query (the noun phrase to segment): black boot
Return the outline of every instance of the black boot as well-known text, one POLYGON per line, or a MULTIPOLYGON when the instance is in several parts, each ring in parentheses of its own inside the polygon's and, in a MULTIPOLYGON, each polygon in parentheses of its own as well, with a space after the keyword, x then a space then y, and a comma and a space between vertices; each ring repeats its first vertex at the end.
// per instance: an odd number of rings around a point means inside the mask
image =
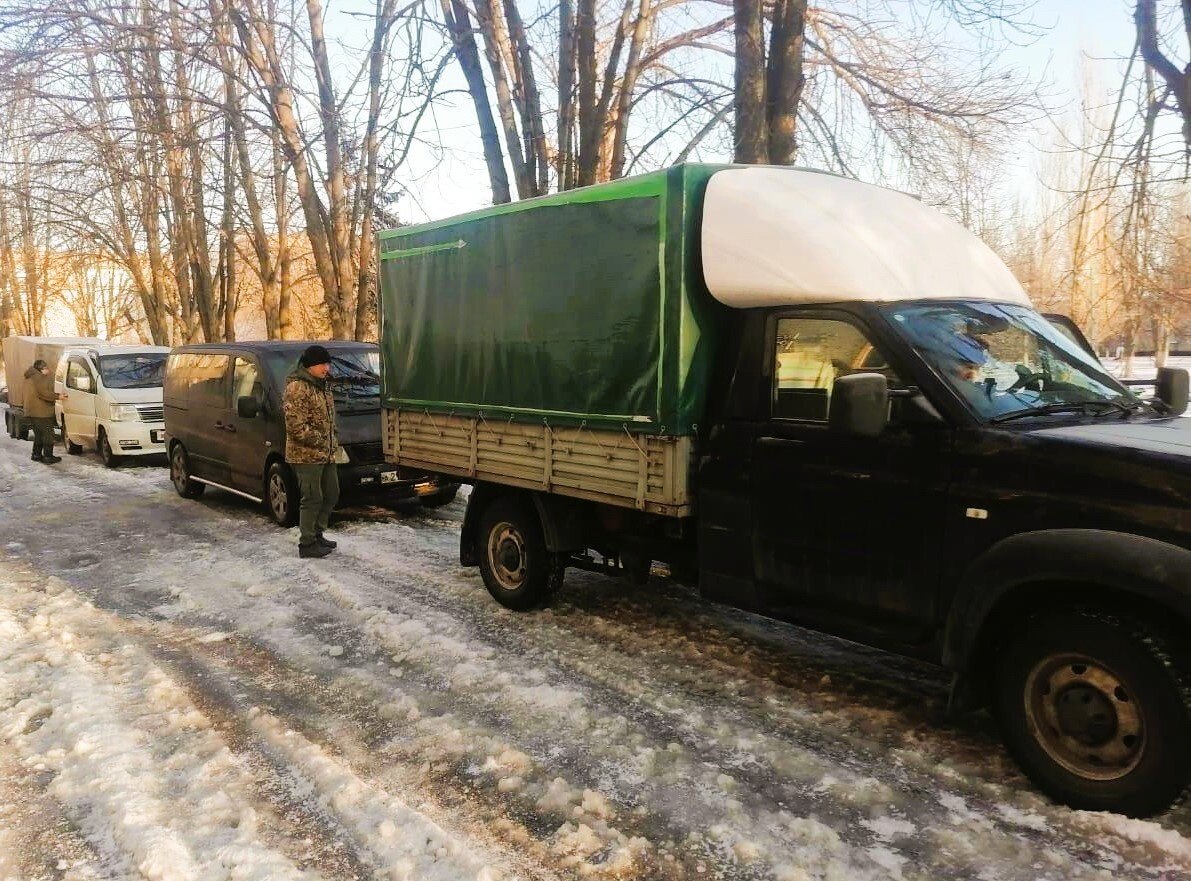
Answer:
POLYGON ((37 462, 42 462, 43 458, 42 454, 38 451, 34 451, 31 456, 31 460, 37 462))
POLYGON ((61 461, 61 457, 56 456, 51 453, 42 457, 41 461, 47 464, 55 464, 61 461))
POLYGON ((317 538, 316 541, 309 544, 299 544, 299 556, 304 559, 309 558, 320 558, 325 557, 331 553, 331 548, 327 547, 318 543, 317 538))
POLYGON ((320 533, 316 536, 316 543, 326 548, 333 549, 337 547, 337 542, 326 538, 324 534, 320 533))

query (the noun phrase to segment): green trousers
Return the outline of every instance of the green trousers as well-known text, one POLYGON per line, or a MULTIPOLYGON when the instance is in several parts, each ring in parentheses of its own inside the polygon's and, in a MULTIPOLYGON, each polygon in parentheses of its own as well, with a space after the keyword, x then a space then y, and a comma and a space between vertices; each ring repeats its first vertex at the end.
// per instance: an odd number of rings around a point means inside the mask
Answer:
POLYGON ((52 456, 54 447, 54 417, 26 417, 25 421, 31 426, 33 437, 33 452, 34 457, 52 456))
POLYGON ((313 543, 328 527, 330 515, 338 501, 339 493, 338 468, 336 464, 291 464, 299 485, 301 496, 299 521, 300 529, 300 543, 305 546, 313 543))

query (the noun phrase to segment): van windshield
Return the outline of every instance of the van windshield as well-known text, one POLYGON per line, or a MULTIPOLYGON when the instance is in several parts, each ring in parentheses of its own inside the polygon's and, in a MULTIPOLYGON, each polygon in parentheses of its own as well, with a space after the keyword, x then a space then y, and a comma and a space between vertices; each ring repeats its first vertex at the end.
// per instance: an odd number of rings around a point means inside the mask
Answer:
MULTIPOLYGON (((331 350, 332 362, 329 383, 338 409, 347 411, 364 410, 378 410, 380 406, 380 352, 373 348, 348 349, 336 348, 331 350)), ((274 353, 268 356, 269 365, 279 387, 284 388, 287 377, 297 367, 297 357, 288 353, 274 353)))
POLYGON ((940 302, 891 306, 884 309, 893 326, 981 418, 993 422, 1061 413, 1095 415, 1120 414, 1143 408, 1144 404, 1108 373, 1093 355, 1029 306, 976 302, 940 302))
POLYGON ((104 386, 110 389, 136 389, 160 387, 163 385, 167 353, 133 353, 117 355, 104 355, 99 357, 98 365, 104 386))
POLYGON ((332 360, 331 371, 328 378, 330 387, 338 405, 351 407, 353 409, 372 409, 379 408, 380 391, 379 360, 379 352, 368 350, 332 352, 332 360))

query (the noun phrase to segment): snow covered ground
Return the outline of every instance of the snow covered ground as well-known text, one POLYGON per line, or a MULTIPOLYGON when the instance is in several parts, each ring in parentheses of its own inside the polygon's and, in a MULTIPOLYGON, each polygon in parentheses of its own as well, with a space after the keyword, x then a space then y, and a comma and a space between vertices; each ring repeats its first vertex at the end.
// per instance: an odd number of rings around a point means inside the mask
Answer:
MULTIPOLYGON (((1130 376, 1126 377, 1126 370, 1123 360, 1108 358, 1103 359, 1103 363, 1117 377, 1141 380, 1152 379, 1156 376, 1157 369, 1153 357, 1144 357, 1138 356, 1133 359, 1130 376)), ((1167 361, 1167 367, 1191 369, 1191 356, 1170 356, 1167 361)))
POLYGON ((435 513, 359 506, 332 525, 341 548, 325 561, 300 561, 294 534, 276 528, 248 503, 214 490, 197 503, 176 497, 163 467, 137 463, 109 472, 93 456, 69 457, 53 468, 29 463, 29 445, 2 437, 0 444, 0 879, 163 879, 383 878, 428 881, 579 878, 656 879, 1021 879, 1182 879, 1191 877, 1191 807, 1145 822, 1057 808, 1035 792, 1006 756, 987 717, 947 718, 945 677, 931 667, 703 602, 691 591, 657 578, 645 589, 573 572, 553 609, 524 616, 493 604, 475 572, 456 563, 462 501, 435 513))

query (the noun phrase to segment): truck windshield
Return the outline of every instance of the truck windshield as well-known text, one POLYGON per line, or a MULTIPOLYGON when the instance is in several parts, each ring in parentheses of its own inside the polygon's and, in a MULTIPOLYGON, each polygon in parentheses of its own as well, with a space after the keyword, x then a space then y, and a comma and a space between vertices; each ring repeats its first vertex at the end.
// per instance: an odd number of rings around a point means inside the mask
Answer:
POLYGON ((104 386, 110 389, 135 389, 161 387, 163 384, 167 353, 134 353, 128 354, 99 356, 98 365, 104 386))
POLYGON ((1127 412, 1144 406, 1140 400, 1117 382, 1089 352, 1031 308, 1017 305, 967 302, 939 303, 887 306, 884 311, 893 325, 938 374, 986 421, 998 421, 1061 413, 1096 415, 1127 412))

